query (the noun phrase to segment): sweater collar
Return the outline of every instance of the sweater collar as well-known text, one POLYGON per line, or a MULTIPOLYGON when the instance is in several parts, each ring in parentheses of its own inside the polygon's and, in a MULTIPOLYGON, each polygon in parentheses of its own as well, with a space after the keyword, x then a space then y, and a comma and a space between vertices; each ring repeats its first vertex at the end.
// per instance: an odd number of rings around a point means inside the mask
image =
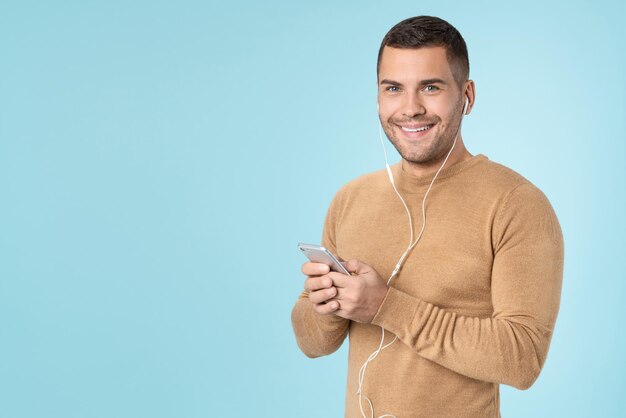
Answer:
MULTIPOLYGON (((421 176, 416 176, 406 171, 402 166, 402 159, 398 163, 394 164, 391 168, 394 176, 394 180, 398 188, 406 192, 410 192, 425 191, 430 184, 436 172, 421 176)), ((477 154, 465 160, 450 166, 446 165, 440 172, 433 186, 442 181, 452 177, 473 166, 482 161, 489 160, 484 154, 477 154)))

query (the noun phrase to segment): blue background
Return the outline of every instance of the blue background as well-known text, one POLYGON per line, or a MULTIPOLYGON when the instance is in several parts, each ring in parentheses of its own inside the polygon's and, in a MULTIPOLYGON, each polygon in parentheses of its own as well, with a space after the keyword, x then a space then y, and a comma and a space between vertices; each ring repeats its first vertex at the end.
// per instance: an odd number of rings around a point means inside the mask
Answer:
POLYGON ((503 417, 623 417, 621 397, 626 390, 625 331, 626 96, 625 9, 618 1, 517 2, 513 3, 383 1, 309 2, 131 2, 117 0, 104 2, 0 2, 0 417, 334 417, 343 415, 347 346, 331 356, 310 361, 298 350, 291 331, 290 310, 303 285, 297 241, 319 242, 326 209, 336 190, 348 180, 384 166, 377 135, 375 58, 380 41, 389 28, 406 17, 422 14, 438 15, 458 27, 468 44, 472 79, 476 81, 477 103, 463 125, 464 141, 472 154, 481 153, 520 172, 546 193, 560 218, 566 245, 565 273, 560 313, 547 362, 537 382, 527 392, 501 386, 503 417))

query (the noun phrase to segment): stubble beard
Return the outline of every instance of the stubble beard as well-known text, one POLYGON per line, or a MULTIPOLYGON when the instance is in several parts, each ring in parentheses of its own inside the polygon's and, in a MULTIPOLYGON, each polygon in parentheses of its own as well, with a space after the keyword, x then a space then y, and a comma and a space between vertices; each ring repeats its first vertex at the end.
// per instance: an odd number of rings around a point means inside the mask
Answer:
MULTIPOLYGON (((383 129, 387 137, 396 149, 403 159, 409 162, 419 164, 426 164, 438 161, 444 158, 450 150, 454 142, 462 117, 461 112, 461 107, 454 114, 458 114, 461 116, 456 117, 445 126, 442 131, 429 133, 435 137, 416 141, 412 144, 408 139, 398 137, 403 133, 397 131, 401 129, 398 125, 402 123, 411 122, 416 122, 416 120, 407 119, 403 120, 396 120, 390 119, 383 125, 383 129)), ((442 125, 440 117, 426 122, 436 124, 432 129, 440 130, 442 125)))

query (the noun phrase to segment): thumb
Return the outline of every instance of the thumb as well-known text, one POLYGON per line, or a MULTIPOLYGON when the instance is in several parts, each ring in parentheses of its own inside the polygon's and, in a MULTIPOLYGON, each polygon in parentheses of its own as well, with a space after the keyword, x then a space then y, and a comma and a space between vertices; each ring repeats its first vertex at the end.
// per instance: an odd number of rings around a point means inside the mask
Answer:
POLYGON ((342 263, 348 272, 353 273, 358 273, 361 267, 362 263, 357 260, 354 259, 346 261, 342 262, 342 263))

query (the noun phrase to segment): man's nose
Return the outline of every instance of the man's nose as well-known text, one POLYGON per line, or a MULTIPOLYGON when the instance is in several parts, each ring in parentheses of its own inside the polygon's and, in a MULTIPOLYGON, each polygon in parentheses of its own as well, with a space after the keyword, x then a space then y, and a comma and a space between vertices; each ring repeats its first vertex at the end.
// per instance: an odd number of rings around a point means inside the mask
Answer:
POLYGON ((402 109, 403 116, 407 117, 412 118, 419 115, 423 115, 426 111, 420 98, 418 93, 414 92, 409 92, 411 93, 406 94, 402 109))

